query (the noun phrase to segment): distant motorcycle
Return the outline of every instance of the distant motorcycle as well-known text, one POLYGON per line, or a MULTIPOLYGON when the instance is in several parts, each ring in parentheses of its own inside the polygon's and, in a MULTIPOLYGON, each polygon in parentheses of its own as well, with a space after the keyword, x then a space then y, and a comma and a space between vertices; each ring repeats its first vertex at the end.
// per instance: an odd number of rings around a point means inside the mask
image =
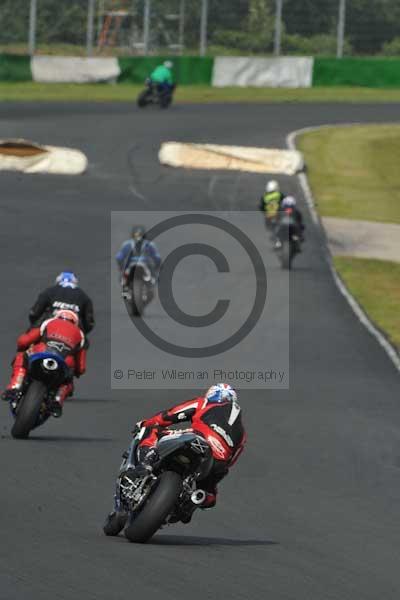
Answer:
POLYGON ((143 432, 139 430, 134 437, 128 451, 124 455, 116 485, 116 492, 114 498, 114 509, 107 518, 102 531, 108 536, 116 536, 125 528, 125 535, 130 542, 146 543, 161 527, 183 520, 189 506, 200 505, 204 500, 207 493, 196 485, 209 474, 213 465, 212 452, 207 441, 190 429, 185 430, 165 430, 165 434, 159 441, 157 447, 160 459, 153 467, 153 472, 140 478, 131 478, 125 473, 137 465, 136 452, 143 432))
POLYGON ((151 104, 157 105, 161 108, 165 109, 169 107, 172 102, 175 86, 167 86, 155 83, 148 79, 146 81, 146 88, 138 95, 137 104, 141 109, 151 104))
POLYGON ((300 251, 301 239, 299 235, 299 228, 296 222, 292 208, 285 208, 279 216, 277 222, 275 234, 278 241, 276 248, 283 269, 291 269, 293 259, 300 251))
POLYGON ((154 291, 155 283, 154 278, 148 265, 140 256, 131 260, 129 266, 124 270, 122 284, 122 293, 128 312, 129 316, 141 316, 144 312, 145 307, 150 303, 154 296, 154 291))
POLYGON ((49 342, 47 349, 43 352, 31 354, 28 358, 28 372, 24 386, 16 400, 10 403, 11 412, 15 420, 11 432, 13 438, 24 439, 28 437, 31 430, 40 426, 51 416, 50 407, 54 400, 55 395, 59 387, 71 378, 71 371, 65 362, 63 356, 50 345, 56 342, 49 342))

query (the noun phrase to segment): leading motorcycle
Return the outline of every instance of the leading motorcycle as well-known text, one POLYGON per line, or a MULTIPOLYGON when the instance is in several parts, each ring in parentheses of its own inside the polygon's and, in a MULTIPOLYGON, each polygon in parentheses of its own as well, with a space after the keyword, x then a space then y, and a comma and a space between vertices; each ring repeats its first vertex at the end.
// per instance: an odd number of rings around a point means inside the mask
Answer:
POLYGON ((184 522, 185 516, 204 501, 207 493, 197 485, 211 472, 213 464, 212 452, 207 441, 191 429, 181 430, 164 430, 163 435, 158 442, 157 448, 160 458, 153 468, 152 472, 142 477, 129 477, 129 469, 133 469, 137 464, 137 450, 144 428, 137 431, 128 450, 124 455, 116 485, 114 500, 114 510, 108 515, 102 531, 108 536, 117 536, 123 529, 128 540, 132 542, 145 543, 162 527, 180 521, 184 522))
POLYGON ((59 387, 71 378, 71 373, 61 353, 52 347, 50 342, 44 351, 28 355, 28 369, 23 387, 16 399, 9 404, 14 418, 14 422, 11 433, 14 438, 21 439, 27 438, 32 430, 42 425, 51 415, 50 407, 54 400, 55 395, 59 387))
POLYGON ((139 108, 144 108, 151 104, 157 105, 161 108, 165 109, 169 107, 172 102, 175 86, 170 86, 154 83, 151 79, 147 79, 145 83, 145 88, 139 95, 137 99, 137 104, 139 108))

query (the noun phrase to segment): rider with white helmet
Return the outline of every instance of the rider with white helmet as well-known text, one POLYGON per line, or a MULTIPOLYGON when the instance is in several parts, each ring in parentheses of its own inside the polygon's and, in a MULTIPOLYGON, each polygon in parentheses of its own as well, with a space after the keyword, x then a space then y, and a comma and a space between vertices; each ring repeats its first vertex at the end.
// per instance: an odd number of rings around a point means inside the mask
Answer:
MULTIPOLYGON (((245 445, 246 436, 241 417, 241 409, 238 403, 236 391, 227 383, 220 383, 210 387, 204 395, 195 398, 179 404, 137 424, 143 432, 138 449, 138 457, 139 463, 135 469, 130 470, 126 473, 130 478, 140 477, 147 473, 152 471, 154 465, 159 459, 157 447, 158 440, 166 433, 165 429, 174 424, 190 422, 192 430, 204 437, 210 447, 214 461, 211 473, 203 480, 199 482, 199 486, 206 492, 206 498, 199 508, 210 508, 215 506, 217 495, 217 483, 227 475, 229 470, 237 460, 245 445)), ((184 522, 189 522, 196 507, 194 504, 180 519, 184 522)))
POLYGON ((267 226, 273 225, 275 221, 281 203, 285 195, 281 192, 279 182, 275 180, 271 180, 267 182, 265 188, 265 192, 261 198, 259 208, 264 214, 267 226))

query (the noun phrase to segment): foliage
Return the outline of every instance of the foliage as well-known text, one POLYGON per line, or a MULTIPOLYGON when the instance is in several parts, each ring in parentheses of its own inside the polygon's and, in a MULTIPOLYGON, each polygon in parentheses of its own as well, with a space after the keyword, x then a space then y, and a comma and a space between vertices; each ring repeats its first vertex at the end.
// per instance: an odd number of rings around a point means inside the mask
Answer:
POLYGON ((382 50, 382 54, 386 56, 395 56, 399 57, 400 55, 400 37, 395 37, 389 42, 387 42, 383 45, 382 50))
MULTIPOLYGON (((330 56, 336 56, 337 42, 336 36, 328 34, 317 34, 309 37, 301 36, 297 34, 286 34, 283 39, 283 49, 286 54, 297 54, 313 56, 321 55, 330 56)), ((348 40, 346 39, 344 51, 346 55, 351 54, 352 49, 348 40)))

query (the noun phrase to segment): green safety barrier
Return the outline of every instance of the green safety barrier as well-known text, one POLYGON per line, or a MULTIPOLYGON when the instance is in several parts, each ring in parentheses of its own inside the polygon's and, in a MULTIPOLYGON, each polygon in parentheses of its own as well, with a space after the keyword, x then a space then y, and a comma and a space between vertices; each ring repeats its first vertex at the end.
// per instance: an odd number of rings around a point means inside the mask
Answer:
POLYGON ((313 87, 328 86, 361 86, 377 88, 400 87, 400 59, 368 58, 345 58, 341 59, 315 58, 314 62, 313 79, 313 87))
POLYGON ((153 56, 149 57, 135 57, 119 58, 119 62, 121 73, 118 82, 143 83, 145 80, 156 67, 166 60, 170 60, 174 63, 173 74, 178 85, 209 85, 211 84, 214 59, 210 57, 178 56, 171 57, 169 56, 153 56))
POLYGON ((6 54, 0 54, 0 81, 32 81, 32 76, 30 62, 31 61, 30 56, 6 54))

